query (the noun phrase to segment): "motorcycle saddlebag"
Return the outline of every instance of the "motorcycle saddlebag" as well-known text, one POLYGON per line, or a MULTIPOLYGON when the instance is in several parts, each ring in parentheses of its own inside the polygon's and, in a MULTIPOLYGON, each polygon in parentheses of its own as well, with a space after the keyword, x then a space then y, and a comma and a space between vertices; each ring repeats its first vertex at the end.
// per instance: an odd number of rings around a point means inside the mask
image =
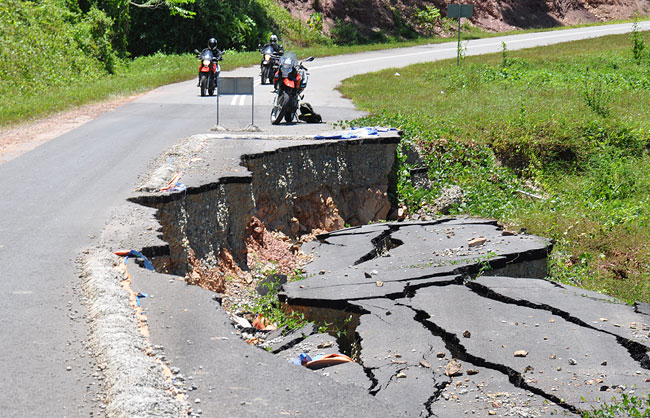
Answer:
POLYGON ((315 113, 311 104, 305 102, 300 104, 300 114, 298 117, 299 119, 308 123, 322 123, 322 118, 320 114, 315 113))

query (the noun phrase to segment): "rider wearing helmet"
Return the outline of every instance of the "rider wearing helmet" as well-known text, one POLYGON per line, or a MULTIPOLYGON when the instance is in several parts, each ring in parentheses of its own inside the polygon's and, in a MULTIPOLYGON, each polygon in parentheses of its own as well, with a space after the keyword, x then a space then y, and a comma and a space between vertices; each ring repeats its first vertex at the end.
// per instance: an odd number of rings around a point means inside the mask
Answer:
POLYGON ((210 38, 208 42, 208 47, 212 52, 214 55, 218 60, 222 60, 222 51, 217 48, 217 40, 214 38, 210 38))
POLYGON ((269 43, 264 46, 266 48, 267 46, 271 46, 276 54, 281 54, 285 51, 284 50, 282 45, 278 43, 278 37, 274 34, 270 35, 270 39, 269 43))
MULTIPOLYGON (((208 48, 212 53, 217 60, 219 61, 223 59, 222 54, 223 56, 223 52, 217 48, 217 40, 214 38, 210 38, 208 41, 208 48)), ((199 70, 199 82, 196 87, 200 87, 200 79, 201 73, 199 70)))

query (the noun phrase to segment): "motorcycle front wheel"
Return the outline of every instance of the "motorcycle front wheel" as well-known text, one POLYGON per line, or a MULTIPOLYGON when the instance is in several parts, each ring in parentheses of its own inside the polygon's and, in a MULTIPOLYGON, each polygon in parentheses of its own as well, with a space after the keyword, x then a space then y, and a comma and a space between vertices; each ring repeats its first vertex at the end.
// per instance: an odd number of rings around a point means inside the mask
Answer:
POLYGON ((268 79, 267 75, 267 71, 268 72, 266 67, 262 66, 261 73, 261 85, 265 85, 268 79))
POLYGON ((285 115, 289 101, 289 97, 288 93, 282 92, 277 98, 274 106, 271 112, 270 118, 273 125, 279 124, 285 115))
POLYGON ((210 82, 209 83, 208 92, 209 96, 213 96, 214 94, 217 82, 216 80, 216 76, 213 76, 215 77, 208 81, 210 82))
POLYGON ((206 96, 206 92, 208 87, 208 76, 205 74, 201 74, 199 82, 200 88, 200 92, 202 97, 206 96))

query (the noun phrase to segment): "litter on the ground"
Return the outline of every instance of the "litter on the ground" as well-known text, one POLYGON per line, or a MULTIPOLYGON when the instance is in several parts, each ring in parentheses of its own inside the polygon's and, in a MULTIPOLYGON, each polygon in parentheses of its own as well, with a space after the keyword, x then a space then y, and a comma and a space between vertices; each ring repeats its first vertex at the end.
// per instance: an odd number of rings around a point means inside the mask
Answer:
POLYGON ((151 271, 154 271, 154 267, 150 260, 140 252, 135 250, 121 250, 113 252, 115 255, 125 257, 124 261, 125 265, 129 257, 134 257, 143 260, 145 268, 151 271))
POLYGON ((298 357, 294 358, 291 362, 292 364, 301 365, 305 365, 312 360, 310 356, 309 355, 305 353, 301 353, 298 357))
POLYGON ((180 172, 175 174, 173 178, 168 182, 167 186, 164 187, 160 189, 161 193, 166 191, 171 192, 185 191, 187 188, 184 184, 179 182, 180 179, 183 173, 181 172, 180 172))
POLYGON ((349 356, 342 354, 334 353, 330 354, 315 356, 312 360, 305 364, 305 366, 311 369, 318 369, 335 365, 345 363, 354 362, 349 356))
POLYGON ((313 138, 318 139, 353 139, 375 137, 379 135, 379 131, 377 129, 370 127, 361 127, 359 128, 353 128, 349 130, 328 132, 317 135, 313 138))
POLYGON ((275 330, 278 328, 273 323, 268 320, 262 315, 258 315, 254 320, 252 324, 256 329, 261 330, 270 331, 275 330))
POLYGON ((148 295, 145 293, 140 292, 136 294, 136 296, 137 306, 140 307, 141 305, 141 300, 142 298, 146 298, 148 295))
POLYGON ((313 370, 331 366, 355 361, 348 356, 343 354, 333 353, 324 355, 320 355, 316 356, 312 359, 307 353, 302 353, 297 357, 291 360, 292 364, 302 365, 313 370))

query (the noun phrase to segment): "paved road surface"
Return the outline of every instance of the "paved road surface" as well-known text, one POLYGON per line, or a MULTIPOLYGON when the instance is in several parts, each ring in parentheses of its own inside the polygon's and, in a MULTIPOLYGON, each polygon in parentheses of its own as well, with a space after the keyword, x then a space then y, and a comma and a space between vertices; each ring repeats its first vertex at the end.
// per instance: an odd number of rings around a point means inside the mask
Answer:
MULTIPOLYGON (((194 80, 160 88, 0 166, 0 266, 0 334, 2 338, 0 366, 4 376, 0 384, 0 410, 5 417, 87 416, 98 412, 98 404, 91 401, 95 396, 95 365, 83 346, 87 333, 83 306, 75 290, 79 283, 75 259, 95 238, 113 208, 121 203, 151 159, 182 137, 206 131, 215 124, 215 98, 200 98, 194 80)), ((415 63, 455 57, 456 45, 451 43, 318 59, 310 65, 311 76, 306 98, 327 121, 348 120, 358 116, 351 103, 332 90, 341 80, 354 74, 415 63)), ((631 24, 625 24, 496 38, 468 42, 467 55, 498 52, 504 40, 511 50, 615 33, 630 32, 631 24)), ((269 126, 268 115, 272 98, 269 85, 256 88, 256 122, 264 132, 292 134, 309 133, 331 128, 324 125, 269 126)), ((249 123, 250 99, 224 98, 222 105, 222 126, 241 129, 249 123)), ((257 68, 232 71, 231 76, 257 75, 257 68)), ((645 30, 650 29, 650 21, 639 25, 645 30)))

